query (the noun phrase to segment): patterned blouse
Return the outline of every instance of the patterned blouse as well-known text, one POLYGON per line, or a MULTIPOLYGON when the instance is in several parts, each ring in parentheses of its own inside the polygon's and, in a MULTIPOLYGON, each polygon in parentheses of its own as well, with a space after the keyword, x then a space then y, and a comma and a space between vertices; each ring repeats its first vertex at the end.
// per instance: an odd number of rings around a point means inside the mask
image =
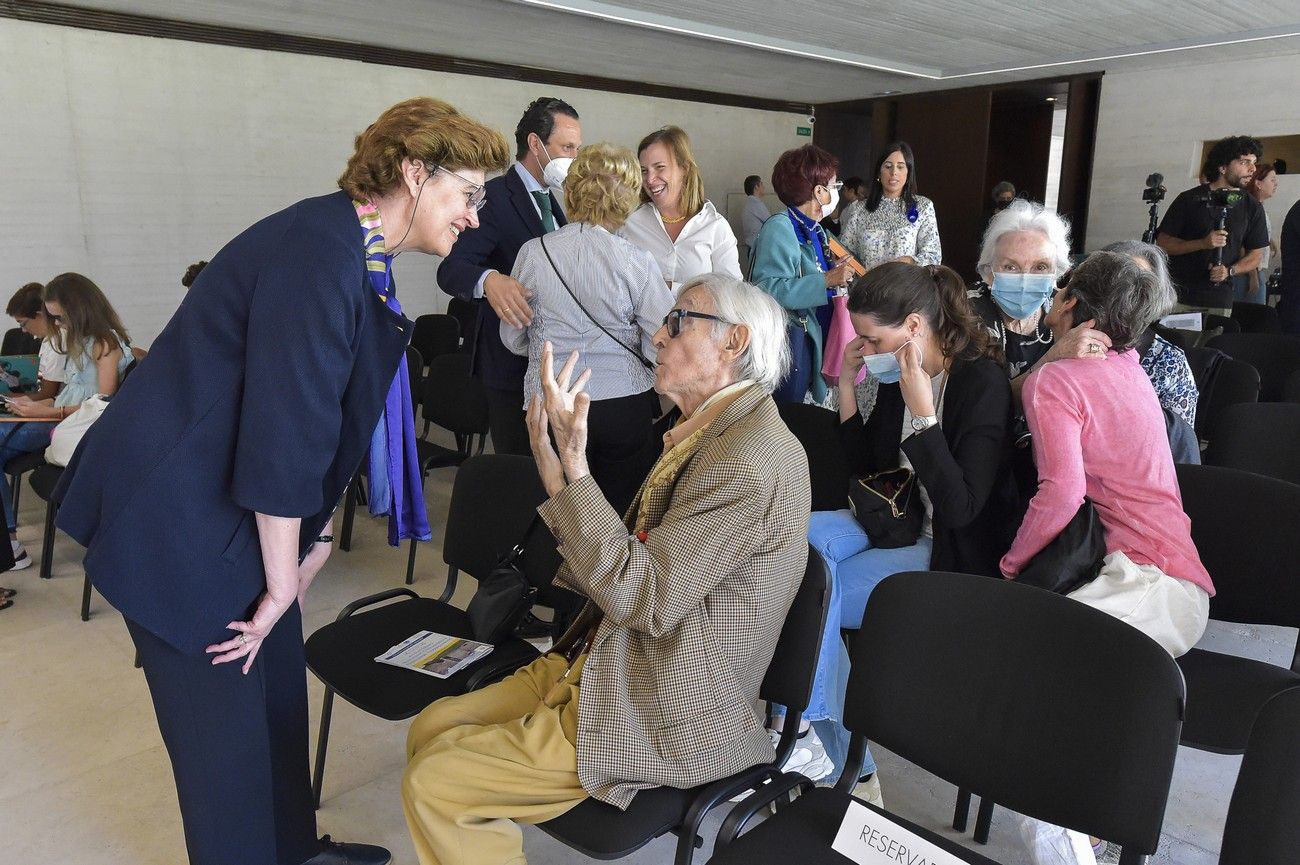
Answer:
POLYGON ((1181 349, 1156 334, 1151 346, 1140 358, 1141 366, 1151 380, 1160 405, 1182 419, 1194 430, 1197 404, 1199 393, 1185 353, 1181 349))
POLYGON ((864 265, 869 268, 902 256, 912 256, 919 265, 936 265, 941 263, 942 257, 940 240, 934 206, 931 200, 923 196, 915 196, 917 217, 913 223, 907 219, 907 206, 903 198, 892 200, 882 198, 875 211, 867 210, 865 200, 855 201, 846 208, 841 216, 842 232, 840 238, 846 248, 864 265))

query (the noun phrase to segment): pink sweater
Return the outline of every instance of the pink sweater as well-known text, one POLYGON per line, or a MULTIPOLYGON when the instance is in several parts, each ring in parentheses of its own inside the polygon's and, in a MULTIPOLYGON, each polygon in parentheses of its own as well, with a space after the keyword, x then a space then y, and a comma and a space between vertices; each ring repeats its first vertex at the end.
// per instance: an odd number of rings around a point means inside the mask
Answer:
POLYGON ((1192 582, 1214 595, 1212 580, 1201 563, 1190 534, 1190 521, 1183 510, 1162 412, 1151 384, 1133 349, 1119 354, 1109 353, 1102 359, 1067 359, 1046 364, 1027 378, 1023 391, 1024 410, 1031 431, 1040 484, 1013 544, 1001 561, 1001 571, 1012 578, 1068 524, 1086 495, 1092 499, 1105 529, 1108 552, 1122 551, 1137 564, 1153 564, 1165 574, 1192 582))

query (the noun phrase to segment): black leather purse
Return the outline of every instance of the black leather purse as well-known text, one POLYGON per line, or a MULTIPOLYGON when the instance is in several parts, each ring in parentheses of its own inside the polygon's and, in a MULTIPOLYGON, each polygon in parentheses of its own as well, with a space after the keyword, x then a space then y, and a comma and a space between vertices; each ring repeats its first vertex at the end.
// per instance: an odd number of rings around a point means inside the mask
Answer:
POLYGON ((1016 577, 1017 582, 1042 588, 1060 594, 1067 594, 1090 582, 1098 576, 1106 553, 1105 531, 1091 499, 1085 497, 1078 511, 1057 537, 1030 560, 1016 577))
POLYGON ((531 583, 523 569, 524 550, 531 535, 541 520, 540 515, 534 515, 521 540, 505 554, 488 575, 480 581, 467 609, 474 639, 494 645, 511 636, 533 604, 539 589, 531 583))
POLYGON ((898 467, 855 480, 850 484, 849 495, 850 509, 875 548, 889 549, 910 546, 917 542, 923 527, 924 509, 914 472, 908 467, 898 467))

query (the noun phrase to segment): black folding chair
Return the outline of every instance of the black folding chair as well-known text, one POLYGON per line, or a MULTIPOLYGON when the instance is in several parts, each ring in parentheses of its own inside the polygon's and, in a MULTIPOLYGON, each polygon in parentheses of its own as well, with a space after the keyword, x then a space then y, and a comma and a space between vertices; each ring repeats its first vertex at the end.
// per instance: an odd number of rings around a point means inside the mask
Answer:
MULTIPOLYGON (((320 628, 306 640, 307 667, 325 684, 313 778, 314 802, 319 806, 335 694, 368 713, 393 721, 411 718, 436 699, 473 690, 491 682, 534 660, 539 654, 532 645, 515 637, 498 644, 488 657, 444 681, 375 662, 373 658, 422 629, 459 637, 473 636, 466 612, 449 604, 459 570, 478 578, 487 575, 496 562, 520 540, 529 520, 546 497, 531 457, 484 455, 468 460, 458 472, 449 511, 444 557, 449 566, 448 584, 438 599, 424 598, 408 588, 397 588, 364 597, 343 608, 335 622, 320 628), (398 597, 405 600, 379 606, 398 597)), ((533 532, 521 562, 532 585, 550 584, 558 563, 554 540, 544 526, 533 532)))
POLYGON ((425 362, 419 350, 414 345, 408 345, 405 355, 407 364, 409 381, 413 405, 419 405, 423 392, 423 385, 425 378, 425 362))
POLYGON ((470 301, 457 297, 452 297, 449 301, 447 313, 457 319, 460 327, 461 351, 467 353, 472 352, 474 339, 476 332, 478 312, 478 305, 487 301, 470 301))
MULTIPOLYGON (((1215 466, 1176 465, 1184 511, 1190 516, 1192 537, 1202 562, 1215 584, 1216 594, 1210 600, 1210 618, 1220 621, 1300 627, 1300 581, 1296 577, 1296 563, 1300 556, 1300 540, 1293 522, 1300 510, 1300 486, 1257 474, 1215 466)), ((1251 728, 1261 707, 1278 692, 1300 685, 1300 645, 1289 669, 1251 659, 1195 648, 1177 660, 1187 681, 1188 707, 1181 738, 1184 745, 1215 753, 1240 754, 1245 750, 1251 728)))
POLYGON ((840 422, 837 413, 810 404, 778 402, 777 407, 782 419, 800 442, 807 455, 811 477, 812 511, 838 510, 847 507, 850 474, 839 437, 840 422))
MULTIPOLYGON (((431 424, 453 433, 455 446, 451 448, 431 442, 422 437, 416 442, 420 470, 423 478, 433 469, 459 466, 471 457, 484 452, 489 429, 487 402, 481 379, 470 374, 468 354, 452 354, 433 357, 429 363, 421 409, 426 434, 431 424)), ((406 576, 406 584, 413 584, 417 542, 411 539, 406 576)))
POLYGON ((1300 412, 1300 403, 1277 402, 1241 404, 1226 407, 1216 422, 1210 445, 1204 455, 1204 463, 1265 475, 1300 485, 1300 412))
POLYGON ((1259 402, 1279 402, 1283 397, 1283 389, 1288 377, 1300 369, 1300 339, 1290 335, 1280 334, 1250 333, 1232 334, 1226 333, 1209 341, 1208 347, 1219 349, 1233 358, 1250 364, 1259 372, 1260 380, 1259 402))
POLYGON ((411 345, 418 350, 425 363, 430 363, 433 359, 442 355, 456 353, 460 345, 460 322, 452 316, 444 314, 427 314, 417 317, 412 334, 411 345))
POLYGON ((1294 403, 1300 403, 1300 371, 1296 371, 1289 376, 1284 384, 1282 397, 1283 401, 1294 403))
POLYGON ((1300 689, 1292 688, 1270 699, 1261 710, 1253 727, 1229 806, 1218 865, 1294 865, 1300 846, 1300 787, 1300 750, 1295 745, 1296 731, 1300 729, 1300 689))
POLYGON ((41 339, 27 334, 20 326, 5 331, 3 338, 0 342, 0 355, 34 355, 39 353, 41 339))
POLYGON ((829 575, 822 557, 811 546, 803 579, 784 623, 777 647, 760 689, 760 698, 786 707, 787 713, 774 760, 704 786, 688 789, 660 787, 638 791, 626 812, 591 798, 557 818, 537 825, 539 829, 588 857, 606 860, 622 858, 669 831, 678 834, 675 865, 690 865, 695 849, 704 843, 700 835, 702 822, 712 810, 745 790, 755 790, 781 774, 780 769, 794 749, 801 717, 809 702, 829 599, 829 575))
POLYGON ((1282 334, 1282 329, 1279 316, 1273 307, 1263 304, 1240 301, 1235 301, 1232 306, 1231 319, 1238 322, 1243 333, 1255 333, 1282 334))
POLYGON ((1220 416, 1227 407, 1244 403, 1255 403, 1259 397, 1260 377, 1256 369, 1248 363, 1226 357, 1218 360, 1206 388, 1201 388, 1197 406, 1196 431, 1202 439, 1208 439, 1212 433, 1220 416))
MULTIPOLYGON (((1174 765, 1183 706, 1183 684, 1176 664, 1160 646, 1135 628, 1068 598, 1012 582, 952 573, 910 572, 889 576, 874 589, 853 654, 845 711, 845 724, 852 732, 849 761, 835 788, 816 788, 805 777, 790 772, 761 793, 739 804, 722 823, 711 862, 720 865, 757 865, 761 863, 844 863, 830 847, 852 799, 875 813, 889 813, 852 797, 869 739, 930 772, 1030 816, 1121 843, 1123 865, 1135 865, 1156 851, 1174 765), (803 794, 745 835, 735 837, 761 808, 780 801, 796 788, 803 794), (1105 711, 1097 711, 1096 694, 1107 694, 1105 711)), ((892 819, 966 863, 992 863, 948 837, 892 815, 892 819)))

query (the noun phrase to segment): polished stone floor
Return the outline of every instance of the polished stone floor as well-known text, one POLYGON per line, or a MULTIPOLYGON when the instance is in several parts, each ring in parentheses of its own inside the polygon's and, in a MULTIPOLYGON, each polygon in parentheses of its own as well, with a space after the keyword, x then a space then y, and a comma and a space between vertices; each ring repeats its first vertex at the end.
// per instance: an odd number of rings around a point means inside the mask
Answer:
MULTIPOLYGON (((0 576, 0 583, 20 590, 14 607, 0 613, 0 820, 4 841, 0 862, 22 865, 175 865, 186 861, 171 773, 141 674, 132 667, 133 649, 120 617, 96 594, 89 623, 77 616, 82 583, 79 548, 60 535, 52 580, 38 580, 36 568, 0 576)), ((398 803, 405 724, 385 722, 337 702, 319 828, 337 838, 388 845, 399 865, 416 863, 398 803)), ((1156 861, 1206 865, 1216 862, 1223 821, 1240 759, 1181 749, 1166 821, 1166 839, 1156 861)), ((358 522, 353 552, 336 552, 310 592, 305 618, 307 632, 327 623, 349 600, 402 583, 407 552, 386 547, 384 524, 362 517, 358 522)), ((951 815, 954 788, 889 754, 878 754, 887 805, 899 813, 928 827, 945 828, 951 815)), ((1294 631, 1213 625, 1203 644, 1287 664, 1294 644, 1294 631)), ((1013 822, 1000 809, 985 854, 1006 863, 1028 862, 1013 822)), ((444 584, 437 526, 433 543, 420 548, 415 589, 435 595, 444 584)), ((525 849, 534 864, 586 861, 533 828, 525 828, 525 849)), ((45 504, 27 490, 22 500, 20 537, 37 556, 45 504)), ((426 490, 435 527, 446 512, 451 474, 443 470, 430 479, 426 490)), ((670 863, 675 838, 661 838, 630 858, 637 863, 670 863)), ((309 675, 313 725, 319 710, 321 686, 309 675)), ((475 583, 463 579, 456 601, 464 604, 475 583)))

